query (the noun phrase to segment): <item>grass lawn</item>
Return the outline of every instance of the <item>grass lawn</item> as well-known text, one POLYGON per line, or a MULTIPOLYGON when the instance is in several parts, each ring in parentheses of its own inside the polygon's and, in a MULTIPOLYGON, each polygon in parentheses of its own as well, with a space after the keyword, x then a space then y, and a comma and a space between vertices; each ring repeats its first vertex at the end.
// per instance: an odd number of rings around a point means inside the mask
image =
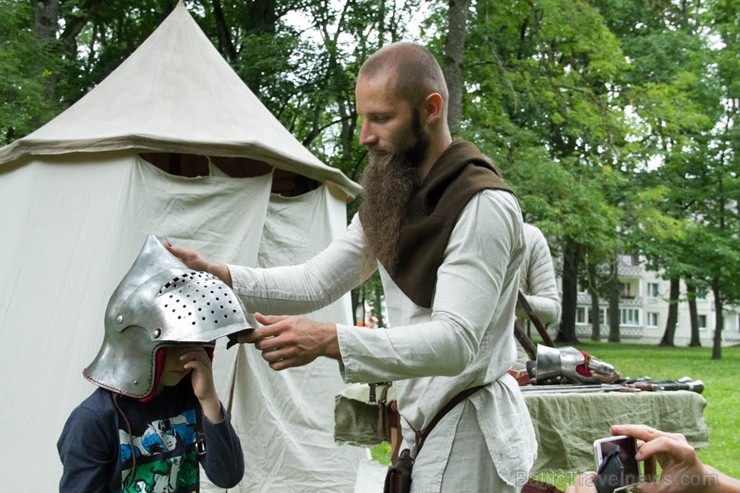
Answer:
MULTIPOLYGON (((583 341, 577 348, 615 366, 622 376, 638 378, 648 376, 655 380, 676 380, 684 376, 704 381, 705 389, 702 394, 708 403, 705 409, 705 416, 708 428, 710 445, 698 452, 703 461, 736 478, 740 478, 740 461, 736 460, 740 453, 740 413, 737 408, 740 401, 740 346, 722 348, 722 360, 717 361, 711 360, 711 347, 690 348, 686 347, 667 348, 627 343, 600 343, 583 341)), ((388 444, 384 443, 372 448, 373 459, 385 464, 390 463, 390 452, 388 444)), ((563 489, 568 485, 556 485, 563 489)))

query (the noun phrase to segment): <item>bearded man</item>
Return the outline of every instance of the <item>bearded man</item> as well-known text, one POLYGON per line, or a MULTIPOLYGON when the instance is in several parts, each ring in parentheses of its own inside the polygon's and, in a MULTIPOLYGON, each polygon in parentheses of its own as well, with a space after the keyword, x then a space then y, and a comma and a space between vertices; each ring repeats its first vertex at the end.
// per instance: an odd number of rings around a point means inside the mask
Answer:
POLYGON ((380 269, 391 328, 371 330, 291 316, 255 314, 261 326, 244 339, 254 343, 274 370, 304 365, 321 356, 336 359, 345 382, 394 381, 404 440, 403 445, 416 455, 410 491, 518 492, 527 479, 536 454, 536 442, 530 418, 517 384, 507 373, 516 356, 513 332, 519 268, 525 248, 519 204, 490 161, 472 143, 452 138, 447 122, 448 93, 441 68, 429 51, 417 44, 402 42, 384 46, 362 65, 356 83, 356 110, 362 121, 359 140, 369 151, 369 161, 362 180, 364 192, 360 209, 343 236, 305 264, 266 270, 209 262, 192 249, 174 246, 169 249, 193 269, 207 270, 230 284, 250 309, 260 310, 274 292, 268 308, 281 313, 308 313, 328 304, 362 283, 376 269, 380 269), (453 407, 436 425, 418 456, 415 451, 415 431, 425 428, 448 402, 465 390, 479 388, 453 407))

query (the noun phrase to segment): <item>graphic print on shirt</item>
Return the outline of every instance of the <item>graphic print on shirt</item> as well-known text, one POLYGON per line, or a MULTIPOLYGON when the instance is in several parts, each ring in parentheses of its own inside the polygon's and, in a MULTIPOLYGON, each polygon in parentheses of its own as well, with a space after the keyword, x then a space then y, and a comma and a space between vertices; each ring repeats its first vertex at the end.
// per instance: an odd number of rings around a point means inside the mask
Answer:
POLYGON ((196 417, 194 409, 175 417, 152 421, 141 436, 132 436, 123 430, 119 430, 119 441, 122 476, 122 492, 127 493, 173 493, 197 491, 198 485, 198 463, 195 445, 196 441, 196 417), (134 478, 130 477, 133 472, 134 478))

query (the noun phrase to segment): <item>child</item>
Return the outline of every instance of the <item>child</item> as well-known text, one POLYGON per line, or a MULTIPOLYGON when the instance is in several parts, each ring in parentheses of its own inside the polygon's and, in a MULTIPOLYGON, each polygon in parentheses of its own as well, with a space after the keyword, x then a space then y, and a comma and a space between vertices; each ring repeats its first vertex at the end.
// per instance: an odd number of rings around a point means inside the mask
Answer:
POLYGON ((190 270, 168 252, 155 237, 150 235, 133 265, 111 297, 106 311, 104 341, 97 357, 83 372, 83 376, 100 387, 70 414, 57 445, 63 467, 59 492, 199 492, 199 463, 212 483, 222 488, 232 488, 243 478, 244 462, 240 442, 220 402, 214 385, 211 362, 215 339, 250 328, 241 303, 228 286, 210 274, 190 270))

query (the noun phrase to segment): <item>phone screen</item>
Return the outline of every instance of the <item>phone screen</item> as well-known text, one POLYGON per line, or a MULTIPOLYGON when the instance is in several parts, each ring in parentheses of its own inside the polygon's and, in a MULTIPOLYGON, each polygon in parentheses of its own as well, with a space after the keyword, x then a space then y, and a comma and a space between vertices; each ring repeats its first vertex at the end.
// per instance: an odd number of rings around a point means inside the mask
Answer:
POLYGON ((597 470, 602 483, 614 488, 613 491, 622 491, 638 483, 640 478, 639 465, 635 457, 637 449, 635 439, 627 436, 616 436, 597 440, 593 443, 597 470))

